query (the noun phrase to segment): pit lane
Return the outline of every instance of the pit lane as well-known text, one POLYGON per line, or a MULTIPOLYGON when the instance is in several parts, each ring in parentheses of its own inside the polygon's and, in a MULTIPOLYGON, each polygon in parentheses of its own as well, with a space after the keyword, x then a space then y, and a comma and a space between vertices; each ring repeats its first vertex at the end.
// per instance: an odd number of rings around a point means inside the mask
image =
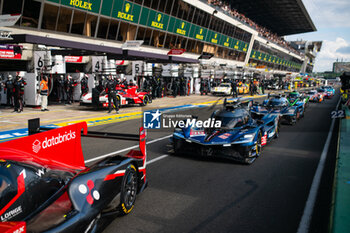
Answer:
MULTIPOLYGON (((335 109, 338 100, 337 96, 320 104, 312 103, 306 112, 305 117, 294 126, 282 126, 280 137, 264 148, 262 155, 253 165, 248 166, 225 160, 193 157, 183 157, 173 156, 169 138, 164 138, 172 133, 168 131, 149 131, 147 148, 148 160, 153 162, 147 167, 147 175, 149 182, 149 187, 138 198, 133 213, 128 216, 114 220, 104 232, 108 233, 115 232, 254 232, 296 232, 302 215, 311 185, 331 123, 330 112, 335 109)), ((332 138, 326 166, 321 183, 320 192, 316 201, 315 212, 310 232, 326 232, 328 220, 328 211, 335 153, 336 137, 332 138)), ((102 155, 134 146, 133 142, 83 138, 84 159, 89 160, 102 155)), ((142 121, 138 119, 113 124, 95 127, 90 129, 110 132, 136 133, 142 121)), ((183 111, 181 113, 197 115, 201 118, 205 119, 209 117, 214 108, 203 108, 183 111)))

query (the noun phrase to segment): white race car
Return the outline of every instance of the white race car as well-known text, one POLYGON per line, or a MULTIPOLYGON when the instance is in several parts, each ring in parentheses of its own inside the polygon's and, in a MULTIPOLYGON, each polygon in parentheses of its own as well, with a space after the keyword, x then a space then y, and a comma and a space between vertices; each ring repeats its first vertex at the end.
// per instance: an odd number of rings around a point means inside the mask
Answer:
POLYGON ((232 92, 232 88, 230 83, 221 83, 221 84, 213 89, 212 92, 213 95, 230 95, 232 92))

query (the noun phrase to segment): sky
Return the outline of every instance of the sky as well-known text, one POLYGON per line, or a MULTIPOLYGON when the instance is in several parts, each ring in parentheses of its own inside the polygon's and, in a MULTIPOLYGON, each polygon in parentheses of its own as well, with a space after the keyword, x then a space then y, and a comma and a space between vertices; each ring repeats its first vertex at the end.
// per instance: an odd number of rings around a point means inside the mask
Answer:
POLYGON ((312 19, 318 31, 308 33, 292 35, 286 37, 286 40, 299 40, 301 39, 311 41, 323 41, 321 52, 317 56, 314 68, 314 72, 331 71, 333 63, 338 59, 338 61, 345 61, 350 62, 350 0, 302 0, 312 19))

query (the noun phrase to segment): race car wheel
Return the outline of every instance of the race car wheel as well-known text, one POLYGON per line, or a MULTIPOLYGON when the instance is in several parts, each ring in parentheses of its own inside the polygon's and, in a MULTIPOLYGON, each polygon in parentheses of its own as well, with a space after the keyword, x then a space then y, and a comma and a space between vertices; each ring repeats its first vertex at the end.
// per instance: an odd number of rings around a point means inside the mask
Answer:
MULTIPOLYGON (((117 94, 116 99, 118 102, 119 107, 121 107, 121 103, 119 95, 118 96, 117 94)), ((116 107, 113 101, 113 108, 116 109, 116 107)))
POLYGON ((136 169, 134 165, 129 165, 126 170, 122 182, 120 197, 120 203, 119 207, 121 215, 126 215, 130 213, 134 207, 135 201, 136 201, 137 187, 138 187, 137 180, 138 180, 137 173, 136 169))
POLYGON ((244 158, 243 161, 243 163, 249 165, 253 163, 256 159, 256 157, 250 157, 252 158, 247 157, 249 158, 244 158))
POLYGON ((253 149, 244 153, 243 163, 249 165, 253 163, 256 159, 258 157, 261 155, 262 145, 261 146, 262 138, 262 133, 260 132, 259 131, 257 141, 253 149), (252 150, 254 150, 255 154, 255 156, 252 156, 252 150))
POLYGON ((297 120, 297 116, 292 116, 294 117, 291 117, 290 121, 290 125, 292 125, 296 124, 297 120))
POLYGON ((143 103, 139 105, 143 106, 146 106, 149 102, 149 96, 147 95, 145 95, 143 99, 143 103))
POLYGON ((259 157, 261 155, 262 145, 262 134, 263 133, 259 132, 257 140, 255 147, 256 157, 259 157))
POLYGON ((280 127, 280 122, 279 120, 275 129, 275 138, 278 138, 279 137, 280 127))

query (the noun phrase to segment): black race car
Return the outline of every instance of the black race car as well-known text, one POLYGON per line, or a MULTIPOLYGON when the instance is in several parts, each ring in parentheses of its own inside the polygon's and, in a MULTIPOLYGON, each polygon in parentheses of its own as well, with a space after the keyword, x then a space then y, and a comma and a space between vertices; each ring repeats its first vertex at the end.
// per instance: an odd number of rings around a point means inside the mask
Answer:
POLYGON ((0 143, 0 214, 1 222, 25 222, 27 226, 27 232, 73 233, 78 232, 100 232, 106 224, 105 218, 120 215, 126 215, 132 211, 138 193, 142 192, 147 185, 146 176, 146 150, 145 146, 146 132, 141 127, 139 135, 92 132, 87 133, 87 126, 84 122, 64 127, 50 130, 7 142, 0 143), (131 150, 125 156, 115 155, 106 158, 90 166, 85 166, 81 145, 81 132, 83 128, 85 136, 101 138, 107 138, 131 140, 139 141, 140 150, 131 150))

